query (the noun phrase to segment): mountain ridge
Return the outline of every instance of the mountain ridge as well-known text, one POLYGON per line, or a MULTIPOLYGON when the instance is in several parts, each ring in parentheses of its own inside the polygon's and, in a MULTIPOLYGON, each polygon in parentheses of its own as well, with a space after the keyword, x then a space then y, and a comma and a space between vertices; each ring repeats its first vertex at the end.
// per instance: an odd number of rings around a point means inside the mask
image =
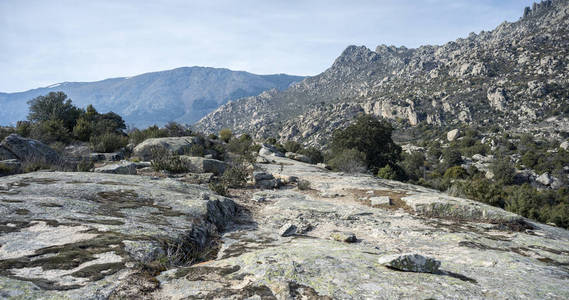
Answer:
POLYGON ((63 91, 72 99, 75 105, 82 107, 92 103, 99 111, 113 111, 123 116, 128 124, 142 127, 154 124, 161 125, 170 121, 175 121, 183 123, 193 123, 208 112, 216 108, 227 101, 246 96, 252 96, 273 88, 283 90, 293 83, 305 77, 282 74, 258 75, 243 71, 233 71, 226 68, 195 67, 183 67, 162 71, 151 72, 129 77, 117 77, 91 82, 63 82, 22 92, 12 93, 0 93, 0 102, 4 108, 0 113, 0 119, 3 124, 15 123, 16 121, 25 119, 27 112, 27 105, 21 105, 34 97, 53 91, 63 91))
MULTIPOLYGON (((413 49, 381 45, 373 51, 364 46, 348 46, 327 70, 293 85, 287 90, 274 94, 266 94, 239 100, 222 106, 199 121, 195 126, 199 131, 214 132, 223 127, 232 128, 236 133, 246 132, 254 134, 257 138, 276 137, 281 140, 296 140, 308 145, 324 145, 334 129, 345 126, 357 113, 368 113, 391 120, 397 128, 415 127, 422 124, 448 127, 465 125, 488 126, 494 125, 509 129, 524 125, 533 125, 555 116, 555 127, 568 131, 569 125, 564 109, 569 103, 567 72, 569 68, 568 39, 569 15, 568 0, 539 2, 515 23, 504 22, 491 31, 484 31, 440 45, 426 45, 413 49)), ((550 134, 554 137, 559 136, 558 132, 539 134, 550 134)))

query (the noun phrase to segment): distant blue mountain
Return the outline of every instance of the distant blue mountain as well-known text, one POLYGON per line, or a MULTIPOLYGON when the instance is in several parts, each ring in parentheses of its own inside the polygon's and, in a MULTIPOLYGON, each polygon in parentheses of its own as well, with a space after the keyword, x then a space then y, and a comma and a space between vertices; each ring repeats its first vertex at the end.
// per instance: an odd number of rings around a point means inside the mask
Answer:
POLYGON ((170 121, 174 121, 186 124, 192 124, 210 112, 229 101, 245 97, 258 95, 264 91, 272 89, 284 90, 294 83, 305 78, 283 74, 269 75, 258 75, 241 71, 232 71, 227 69, 200 67, 183 67, 166 71, 147 73, 132 77, 113 78, 95 82, 66 82, 50 86, 17 93, 0 93, 0 125, 13 125, 19 120, 25 120, 28 113, 27 101, 41 95, 56 91, 62 91, 68 95, 76 106, 84 107, 91 103, 100 112, 112 111, 122 116, 127 124, 142 127, 154 124, 162 125, 170 121))

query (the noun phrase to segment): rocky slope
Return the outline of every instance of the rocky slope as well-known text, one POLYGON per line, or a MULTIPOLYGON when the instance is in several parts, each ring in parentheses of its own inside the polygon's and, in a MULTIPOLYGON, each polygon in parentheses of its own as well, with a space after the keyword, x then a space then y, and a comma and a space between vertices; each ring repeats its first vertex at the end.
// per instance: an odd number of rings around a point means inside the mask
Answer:
POLYGON ((544 1, 527 10, 519 21, 512 23, 505 22, 492 31, 474 34, 440 46, 423 46, 416 49, 381 45, 374 50, 361 46, 349 46, 326 72, 297 83, 284 92, 272 91, 226 104, 202 119, 196 126, 200 130, 214 132, 224 127, 232 128, 237 132, 250 132, 258 137, 277 136, 283 140, 290 139, 302 141, 308 144, 321 144, 329 137, 331 131, 346 124, 354 115, 363 112, 392 120, 400 129, 425 123, 440 126, 455 126, 459 124, 494 125, 508 129, 536 130, 555 138, 562 131, 569 131, 568 107, 569 103, 569 52, 569 0, 544 1))
POLYGON ((206 188, 173 180, 137 176, 84 173, 34 173, 0 178, 0 297, 22 299, 49 298, 87 299, 366 299, 421 298, 484 299, 568 299, 569 231, 532 222, 503 210, 468 200, 452 197, 421 187, 367 176, 336 173, 311 165, 284 158, 264 156, 262 160, 270 163, 257 166, 257 177, 276 177, 288 184, 278 189, 261 190, 251 188, 232 191, 240 196, 232 200, 211 194, 206 188), (171 267, 162 271, 150 268, 156 261, 163 262, 175 253, 164 241, 178 241, 191 249, 199 249, 205 262, 186 267, 171 267), (291 183, 300 180, 310 182, 310 189, 300 190, 291 183))
POLYGON ((198 67, 186 67, 166 71, 149 73, 127 78, 114 78, 96 82, 66 82, 46 87, 18 93, 0 93, 0 125, 6 125, 26 118, 28 108, 25 102, 35 97, 55 91, 63 91, 72 99, 75 105, 82 107, 93 104, 98 111, 114 111, 123 117, 127 123, 140 127, 144 127, 155 124, 162 125, 170 121, 191 124, 228 101, 244 97, 257 95, 264 91, 274 88, 280 90, 286 89, 292 82, 300 81, 304 77, 281 74, 275 75, 257 75, 245 72, 222 69, 198 67))

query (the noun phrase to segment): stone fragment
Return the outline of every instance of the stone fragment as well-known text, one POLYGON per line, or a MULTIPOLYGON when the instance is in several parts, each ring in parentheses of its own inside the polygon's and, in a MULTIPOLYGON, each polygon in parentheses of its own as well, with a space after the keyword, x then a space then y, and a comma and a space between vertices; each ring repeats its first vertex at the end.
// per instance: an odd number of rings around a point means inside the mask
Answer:
POLYGON ((101 173, 119 174, 128 175, 136 175, 137 173, 136 163, 131 162, 127 161, 122 161, 119 163, 111 164, 100 167, 94 169, 94 172, 101 173))
POLYGON ((308 157, 304 155, 296 153, 291 152, 287 152, 286 154, 285 152, 285 157, 295 160, 307 163, 312 163, 312 160, 308 157))
POLYGON ((216 175, 222 175, 229 166, 228 164, 222 161, 200 157, 187 156, 181 155, 180 159, 189 164, 191 169, 196 172, 201 173, 212 173, 216 175))
POLYGON ((538 177, 536 179, 537 182, 546 186, 548 186, 552 184, 553 183, 553 179, 548 172, 542 174, 538 177))
POLYGON ((441 262, 435 259, 418 254, 406 253, 408 254, 399 254, 382 256, 377 260, 380 264, 402 271, 412 272, 429 273, 437 273, 441 264, 441 262))
POLYGON ((259 171, 255 171, 254 173, 253 171, 253 178, 255 182, 257 182, 265 180, 270 180, 274 179, 274 176, 271 174, 264 172, 259 171))
POLYGON ((259 149, 259 154, 263 156, 271 156, 284 157, 284 154, 277 150, 274 146, 267 144, 262 144, 261 147, 260 151, 259 149))
POLYGON ((568 151, 569 149, 569 141, 565 141, 560 144, 560 148, 566 150, 564 151, 568 151))
POLYGON ((455 129, 450 131, 447 133, 447 139, 450 143, 451 142, 455 140, 459 137, 460 137, 460 133, 459 129, 455 129))
POLYGON ((272 189, 279 188, 282 184, 283 183, 279 180, 281 179, 272 179, 268 180, 264 180, 256 181, 255 183, 259 188, 264 189, 272 189))
POLYGON ((377 196, 375 197, 370 197, 369 200, 371 201, 371 205, 373 206, 380 205, 392 205, 392 203, 390 197, 386 196, 377 196))
POLYGON ((280 236, 285 237, 291 236, 295 235, 297 230, 297 226, 290 223, 286 223, 280 228, 279 233, 280 236))
POLYGON ((324 169, 331 170, 331 167, 324 163, 319 163, 317 164, 316 165, 316 166, 324 169))
POLYGON ((330 236, 332 239, 340 242, 351 243, 357 242, 357 238, 355 234, 351 232, 345 232, 338 231, 330 233, 330 236))

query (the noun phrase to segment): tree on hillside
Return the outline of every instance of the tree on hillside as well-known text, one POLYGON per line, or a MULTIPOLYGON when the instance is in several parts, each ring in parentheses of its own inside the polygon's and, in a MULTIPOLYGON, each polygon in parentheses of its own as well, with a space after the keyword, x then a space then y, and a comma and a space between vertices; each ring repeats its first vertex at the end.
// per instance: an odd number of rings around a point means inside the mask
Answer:
POLYGON ((76 124, 76 121, 83 112, 82 110, 74 106, 71 99, 67 99, 67 95, 62 92, 51 92, 44 96, 39 96, 27 102, 30 105, 29 109, 28 120, 32 122, 38 122, 61 120, 65 128, 71 131, 76 124))
POLYGON ((395 166, 400 159, 401 151, 401 147, 394 143, 392 137, 393 128, 386 120, 379 120, 370 115, 362 115, 357 118, 355 122, 346 128, 334 132, 331 145, 332 154, 339 154, 348 149, 355 149, 365 154, 365 160, 370 170, 375 173, 386 165, 395 166))

